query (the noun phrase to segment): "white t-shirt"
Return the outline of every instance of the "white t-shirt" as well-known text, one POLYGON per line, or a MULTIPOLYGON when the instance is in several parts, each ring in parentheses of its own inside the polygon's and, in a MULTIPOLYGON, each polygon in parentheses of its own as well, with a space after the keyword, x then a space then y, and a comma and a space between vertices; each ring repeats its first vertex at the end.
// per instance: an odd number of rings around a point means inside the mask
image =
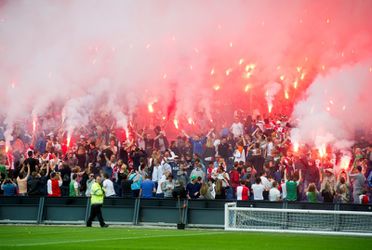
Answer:
POLYGON ((273 187, 273 188, 270 189, 269 194, 269 200, 272 201, 277 201, 279 200, 281 195, 279 190, 278 189, 273 187))
POLYGON ((274 146, 273 142, 269 142, 267 145, 267 156, 272 156, 272 152, 274 148, 274 146))
POLYGON ((211 196, 212 196, 214 200, 216 195, 215 186, 217 186, 213 183, 212 183, 210 188, 211 192, 211 196))
POLYGON ((114 188, 113 183, 111 180, 107 179, 106 178, 103 182, 103 187, 105 191, 105 196, 107 197, 111 196, 116 195, 114 188))
POLYGON ((165 145, 164 139, 162 138, 160 138, 158 139, 160 151, 165 151, 166 150, 165 145))
POLYGON ((246 158, 245 160, 245 150, 243 149, 241 153, 237 148, 234 152, 234 162, 241 162, 239 161, 245 162, 246 158))
POLYGON ((243 135, 244 131, 244 128, 242 123, 238 122, 239 123, 233 123, 230 129, 230 130, 234 136, 235 138, 243 135))
POLYGON ((162 194, 163 192, 162 187, 161 187, 163 182, 167 181, 166 180, 166 176, 165 175, 161 175, 163 176, 159 179, 157 189, 156 194, 162 194))
POLYGON ((282 198, 285 199, 286 199, 287 194, 286 187, 286 183, 282 183, 281 185, 282 193, 282 198))
POLYGON ((158 182, 158 180, 162 177, 160 176, 159 175, 160 171, 159 170, 160 166, 154 166, 153 168, 152 177, 152 181, 154 182, 158 182))
POLYGON ((264 176, 262 176, 260 177, 262 185, 264 185, 265 189, 269 190, 272 186, 272 183, 264 176))
POLYGON ((158 171, 161 171, 158 173, 162 175, 161 176, 166 172, 172 173, 172 169, 169 163, 168 163, 164 161, 164 162, 159 166, 158 171))
POLYGON ((264 185, 260 184, 253 184, 252 187, 253 194, 254 196, 254 200, 263 200, 263 192, 265 189, 264 185))

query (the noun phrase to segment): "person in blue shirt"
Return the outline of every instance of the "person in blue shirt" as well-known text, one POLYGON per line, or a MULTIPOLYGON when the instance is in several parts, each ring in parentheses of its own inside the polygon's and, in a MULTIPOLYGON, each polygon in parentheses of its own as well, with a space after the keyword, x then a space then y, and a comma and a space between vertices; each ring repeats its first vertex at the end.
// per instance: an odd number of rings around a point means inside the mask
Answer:
POLYGON ((138 170, 132 170, 130 173, 129 177, 129 181, 132 181, 131 187, 133 198, 137 198, 140 197, 140 192, 142 179, 142 175, 140 174, 138 170))
POLYGON ((151 180, 150 175, 148 175, 144 178, 146 179, 141 183, 140 193, 140 197, 143 198, 152 198, 154 193, 156 192, 155 185, 155 183, 151 180))
POLYGON ((1 188, 4 192, 3 196, 15 196, 17 192, 17 186, 11 179, 7 178, 1 186, 1 188))
POLYGON ((187 184, 186 188, 187 196, 188 199, 195 199, 199 198, 200 195, 200 191, 201 185, 198 181, 198 180, 197 176, 193 175, 192 177, 191 175, 191 182, 187 184))
POLYGON ((202 155, 203 155, 204 147, 204 143, 205 145, 207 141, 207 137, 212 133, 214 129, 211 129, 206 136, 202 137, 202 138, 197 135, 193 136, 195 137, 190 137, 183 129, 182 132, 183 133, 185 137, 187 137, 193 148, 193 154, 202 155))

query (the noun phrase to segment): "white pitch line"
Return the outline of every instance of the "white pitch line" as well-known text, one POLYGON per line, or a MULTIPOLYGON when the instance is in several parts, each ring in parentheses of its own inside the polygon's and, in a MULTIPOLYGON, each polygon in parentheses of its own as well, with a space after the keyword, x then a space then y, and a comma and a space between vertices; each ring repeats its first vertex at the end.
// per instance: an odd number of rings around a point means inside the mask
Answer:
POLYGON ((144 236, 123 237, 112 238, 108 238, 79 240, 54 241, 50 242, 25 243, 15 244, 0 244, 1 247, 15 247, 34 246, 41 246, 58 244, 62 244, 67 243, 65 244, 76 243, 83 243, 90 242, 120 240, 141 239, 157 238, 168 237, 186 237, 191 236, 208 235, 221 234, 224 232, 213 232, 209 233, 199 233, 179 235, 156 235, 150 236, 152 235, 144 236))

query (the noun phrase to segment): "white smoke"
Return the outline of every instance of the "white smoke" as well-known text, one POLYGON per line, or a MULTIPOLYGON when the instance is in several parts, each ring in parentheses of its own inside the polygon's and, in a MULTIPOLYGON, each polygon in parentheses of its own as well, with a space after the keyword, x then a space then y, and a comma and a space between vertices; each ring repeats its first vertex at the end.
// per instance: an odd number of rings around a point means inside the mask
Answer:
POLYGON ((355 129, 368 129, 372 124, 372 117, 366 112, 369 108, 370 102, 369 94, 372 93, 372 75, 369 71, 369 63, 361 63, 355 65, 347 66, 337 69, 332 69, 327 75, 318 77, 306 92, 306 96, 304 100, 295 105, 293 119, 298 121, 297 129, 292 129, 292 139, 302 143, 309 143, 319 148, 323 145, 329 144, 339 149, 344 149, 349 147, 353 144, 355 129))

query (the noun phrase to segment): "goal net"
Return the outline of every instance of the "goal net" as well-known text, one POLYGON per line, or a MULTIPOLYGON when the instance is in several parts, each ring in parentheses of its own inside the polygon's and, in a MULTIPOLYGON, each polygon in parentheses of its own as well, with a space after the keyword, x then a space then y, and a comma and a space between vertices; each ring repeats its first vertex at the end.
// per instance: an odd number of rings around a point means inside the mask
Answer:
POLYGON ((284 232, 312 233, 319 234, 363 235, 364 236, 372 236, 372 212, 333 211, 323 210, 282 209, 261 208, 243 207, 237 207, 235 203, 225 203, 225 230, 246 231, 284 232))

